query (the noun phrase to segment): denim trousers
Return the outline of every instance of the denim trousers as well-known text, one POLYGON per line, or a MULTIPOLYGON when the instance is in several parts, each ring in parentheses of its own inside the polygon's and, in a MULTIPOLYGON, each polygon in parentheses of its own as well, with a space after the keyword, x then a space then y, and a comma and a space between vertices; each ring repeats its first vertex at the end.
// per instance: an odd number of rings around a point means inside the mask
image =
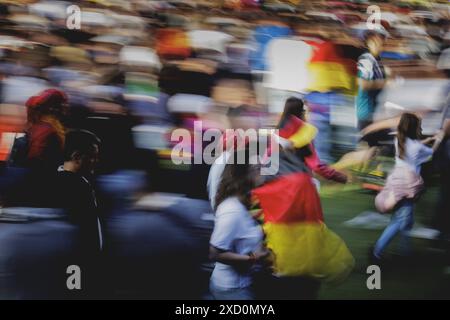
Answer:
POLYGON ((397 209, 393 215, 389 224, 383 232, 378 240, 375 245, 374 251, 374 255, 379 258, 382 254, 393 238, 398 234, 400 235, 400 253, 404 255, 409 255, 411 250, 410 245, 409 233, 412 228, 414 223, 413 212, 413 200, 408 199, 404 199, 399 205, 397 209))

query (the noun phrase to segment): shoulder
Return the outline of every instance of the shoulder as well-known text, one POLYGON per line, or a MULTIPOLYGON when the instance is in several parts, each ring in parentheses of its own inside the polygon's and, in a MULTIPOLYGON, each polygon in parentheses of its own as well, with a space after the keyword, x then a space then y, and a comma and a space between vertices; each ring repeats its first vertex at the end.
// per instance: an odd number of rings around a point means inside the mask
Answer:
POLYGON ((405 141, 407 141, 407 149, 413 150, 411 151, 414 152, 418 152, 423 151, 428 152, 428 151, 432 152, 432 148, 429 147, 423 144, 421 141, 417 140, 409 139, 409 138, 405 141))
POLYGON ((373 56, 369 53, 365 53, 360 56, 358 60, 357 66, 358 70, 358 77, 361 78, 368 80, 372 78, 374 66, 376 62, 373 56))
POLYGON ((246 214, 247 210, 243 204, 239 201, 237 197, 230 197, 226 199, 217 207, 216 213, 216 217, 230 216, 232 215, 236 217, 240 216, 242 214, 246 214))
POLYGON ((362 54, 361 54, 358 59, 358 61, 363 60, 367 60, 374 61, 375 59, 372 54, 368 53, 370 52, 366 52, 362 54))
POLYGON ((229 151, 226 150, 220 154, 215 160, 213 163, 213 166, 222 165, 226 164, 226 163, 228 159, 231 154, 229 151))
POLYGON ((208 180, 215 179, 220 179, 223 171, 225 167, 228 160, 229 154, 226 150, 221 155, 217 157, 213 163, 210 168, 208 179, 208 180))
POLYGON ((376 59, 369 53, 363 53, 358 59, 358 67, 369 68, 370 68, 376 63, 376 59))
POLYGON ((302 126, 304 122, 300 119, 295 116, 291 115, 292 116, 287 117, 283 120, 280 128, 279 135, 284 138, 288 138, 289 137, 298 131, 298 129, 302 126))
POLYGON ((73 190, 85 190, 90 189, 90 188, 89 184, 84 181, 82 177, 78 175, 71 172, 66 171, 62 171, 57 173, 57 180, 61 188, 65 188, 73 190))
POLYGON ((406 141, 407 147, 409 148, 420 149, 421 147, 425 147, 419 140, 407 138, 406 141))

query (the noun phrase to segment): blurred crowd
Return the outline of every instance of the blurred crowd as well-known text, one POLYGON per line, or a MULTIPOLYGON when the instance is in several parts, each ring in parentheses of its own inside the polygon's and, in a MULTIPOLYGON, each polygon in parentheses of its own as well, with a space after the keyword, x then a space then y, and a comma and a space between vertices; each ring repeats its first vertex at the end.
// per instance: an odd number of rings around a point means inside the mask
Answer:
MULTIPOLYGON (((356 93, 356 60, 364 50, 363 34, 371 21, 366 2, 292 1, 71 1, 1 1, 1 58, 0 159, 6 160, 13 137, 12 133, 22 131, 26 121, 24 103, 31 96, 48 87, 57 87, 67 92, 70 109, 69 126, 78 127, 88 114, 109 114, 115 117, 128 116, 137 124, 155 125, 154 134, 165 132, 187 114, 212 120, 215 127, 227 126, 222 116, 226 108, 246 104, 252 105, 271 115, 281 113, 285 99, 294 93, 302 94, 308 102, 310 120, 320 129, 320 141, 332 142, 332 134, 338 137, 336 149, 342 153, 352 148, 354 140, 348 138, 349 130, 332 130, 332 125, 348 128, 355 127, 354 97, 356 93), (68 29, 68 22, 76 12, 66 10, 72 3, 80 6, 80 29, 68 29), (168 100, 178 94, 194 95, 188 104, 182 101, 188 97, 168 100), (211 98, 211 103, 203 105, 198 96, 211 98)), ((389 34, 382 56, 395 85, 389 92, 402 97, 389 101, 407 108, 438 110, 445 95, 448 64, 448 6, 444 3, 420 1, 377 2, 380 10, 380 27, 389 34), (425 77, 434 95, 425 101, 416 89, 425 77)), ((335 155, 330 155, 331 143, 317 146, 323 160, 331 161, 335 155)), ((273 125, 276 121, 269 117, 264 125, 273 125)), ((151 141, 161 147, 162 141, 156 138, 151 141)))
MULTIPOLYGON (((48 87, 57 87, 67 92, 69 105, 68 127, 79 127, 88 114, 109 114, 118 117, 127 115, 137 124, 156 125, 155 134, 173 126, 188 114, 213 121, 212 125, 220 128, 228 125, 221 116, 226 108, 247 104, 274 115, 281 113, 285 99, 294 93, 302 94, 308 102, 311 122, 321 129, 320 141, 332 141, 330 125, 355 127, 354 98, 357 89, 356 76, 356 61, 365 48, 363 33, 373 21, 365 1, 152 1, 1 1, 0 6, 1 19, 0 50, 1 58, 0 159, 5 161, 12 139, 12 133, 21 131, 26 122, 24 103, 31 96, 48 87), (68 29, 68 23, 75 11, 65 10, 74 3, 80 8, 80 29, 68 29), (186 102, 187 97, 169 100, 178 94, 196 95, 186 102), (197 96, 208 97, 212 101, 200 100, 197 96)), ((389 35, 381 55, 395 85, 393 95, 410 97, 399 102, 388 100, 403 107, 436 111, 445 95, 449 55, 446 51, 449 40, 449 12, 447 3, 423 1, 384 1, 376 4, 380 10, 380 28, 389 35), (434 95, 425 101, 415 90, 420 84, 415 80, 427 78, 434 95), (406 84, 404 79, 414 79, 406 84)), ((329 145, 319 145, 319 154, 327 161, 333 160, 329 145)), ((353 142, 347 138, 338 143, 346 152, 353 142)), ((263 125, 272 125, 277 121, 269 117, 263 125)), ((153 143, 162 144, 158 138, 153 143)), ((343 130, 342 137, 349 132, 343 130)))
MULTIPOLYGON (((149 0, 17 1, 0 0, 0 198, 4 213, 0 224, 12 229, 6 234, 14 234, 19 226, 8 221, 34 224, 19 241, 13 237, 3 243, 1 248, 14 247, 15 251, 0 251, 0 260, 22 250, 41 250, 46 257, 61 257, 73 243, 70 225, 58 226, 58 213, 27 211, 21 207, 45 208, 65 206, 75 200, 66 195, 83 194, 85 204, 77 209, 100 211, 98 223, 105 231, 90 230, 106 253, 103 262, 114 266, 101 281, 102 288, 109 287, 107 278, 126 273, 112 289, 116 296, 175 297, 201 297, 207 289, 207 272, 196 270, 199 264, 210 271, 204 241, 209 238, 214 218, 208 199, 207 182, 210 165, 175 165, 171 158, 172 147, 179 141, 172 141, 171 134, 177 127, 196 132, 195 121, 202 121, 202 131, 212 128, 221 132, 229 128, 276 128, 287 99, 294 97, 305 103, 305 120, 318 129, 313 152, 324 164, 314 164, 315 172, 326 171, 323 166, 336 162, 345 154, 356 149, 361 135, 369 135, 368 146, 373 147, 371 134, 395 127, 390 121, 405 111, 421 114, 423 134, 433 137, 449 119, 450 7, 447 1, 406 0, 398 1, 372 1, 226 0, 218 1, 169 0, 153 1, 149 0), (358 59, 367 49, 367 32, 374 23, 385 41, 379 56, 386 69, 386 81, 380 91, 373 117, 374 127, 361 127, 356 108, 359 86, 358 59), (56 239, 49 236, 36 243, 36 230, 59 230, 62 241, 50 249, 46 246, 56 239), (35 171, 30 175, 21 168, 21 137, 27 131, 27 170, 35 171), (194 274, 193 279, 177 273, 174 255, 194 274), (50 173, 59 169, 53 189, 44 187, 50 173), (81 173, 84 180, 74 180, 68 172, 81 173), (140 282, 149 269, 154 276, 140 282), (158 274, 171 274, 174 278, 158 278, 158 274), (89 193, 96 188, 99 201, 89 193), (79 18, 79 29, 71 25, 79 18), (199 278, 203 286, 192 285, 199 278), (164 262, 153 264, 154 258, 164 262)), ((28 281, 17 285, 14 279, 0 279, 0 298, 40 297, 35 290, 44 280, 27 276, 27 266, 36 263, 36 257, 28 256, 13 269, 28 281)), ((61 289, 56 278, 47 296, 60 295, 61 289)), ((364 157, 344 159, 341 168, 346 168, 364 157)), ((180 157, 193 158, 197 150, 193 149, 180 157)), ((80 223, 92 226, 92 222, 81 219, 80 223)), ((35 275, 46 268, 38 265, 35 275)), ((449 190, 443 188, 442 202, 449 190)))

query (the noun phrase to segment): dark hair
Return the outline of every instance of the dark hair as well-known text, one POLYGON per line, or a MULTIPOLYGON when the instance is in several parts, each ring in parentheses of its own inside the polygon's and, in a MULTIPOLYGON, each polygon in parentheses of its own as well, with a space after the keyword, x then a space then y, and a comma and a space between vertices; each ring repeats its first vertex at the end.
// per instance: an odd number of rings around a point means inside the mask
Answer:
POLYGON ((88 156, 92 155, 95 151, 95 147, 100 145, 101 141, 96 135, 89 131, 85 130, 71 130, 66 134, 64 150, 64 161, 68 161, 72 160, 72 155, 76 152, 83 156, 88 156))
POLYGON ((420 139, 422 135, 421 132, 421 121, 415 114, 409 113, 404 113, 401 117, 398 127, 397 132, 398 148, 399 158, 403 159, 405 155, 405 151, 406 137, 414 140, 420 139))
POLYGON ((255 181, 251 174, 252 165, 250 163, 250 155, 249 148, 239 150, 235 151, 232 155, 230 155, 224 169, 215 199, 215 209, 226 199, 230 197, 235 196, 239 198, 240 202, 244 204, 249 209, 251 205, 250 192, 255 186, 255 181))
POLYGON ((304 104, 303 100, 295 97, 291 97, 286 100, 284 110, 280 120, 277 127, 279 128, 283 127, 285 123, 290 117, 290 116, 294 116, 301 119, 301 120, 305 120, 305 113, 304 104))

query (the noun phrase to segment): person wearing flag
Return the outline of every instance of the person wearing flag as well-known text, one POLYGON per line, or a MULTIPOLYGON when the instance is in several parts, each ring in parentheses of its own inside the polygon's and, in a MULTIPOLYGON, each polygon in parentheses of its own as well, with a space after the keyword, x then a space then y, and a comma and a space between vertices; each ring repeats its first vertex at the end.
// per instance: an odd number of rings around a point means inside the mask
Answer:
MULTIPOLYGON (((277 174, 265 177, 264 183, 252 191, 253 200, 261 210, 255 214, 256 219, 262 220, 266 246, 274 254, 273 275, 265 286, 264 298, 287 299, 310 299, 315 298, 320 284, 320 280, 331 283, 337 283, 345 279, 352 269, 355 261, 343 240, 329 229, 325 224, 319 195, 312 176, 313 171, 328 179, 343 183, 347 182, 347 176, 321 163, 314 149, 312 142, 317 133, 317 129, 305 121, 305 112, 302 100, 294 97, 286 100, 285 109, 278 126, 279 130, 279 170, 277 174)), ((277 159, 272 154, 271 159, 277 159)))

